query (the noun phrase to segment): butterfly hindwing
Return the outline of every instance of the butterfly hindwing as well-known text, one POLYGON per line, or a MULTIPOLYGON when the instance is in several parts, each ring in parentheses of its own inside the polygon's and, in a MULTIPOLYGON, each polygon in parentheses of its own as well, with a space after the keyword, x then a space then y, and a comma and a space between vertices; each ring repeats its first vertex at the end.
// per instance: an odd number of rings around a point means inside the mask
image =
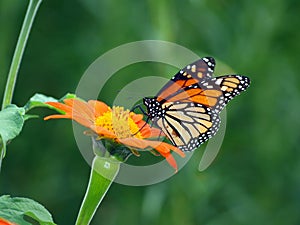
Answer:
POLYGON ((162 109, 166 110, 165 116, 160 118, 156 122, 158 126, 162 128, 162 130, 167 136, 172 143, 179 148, 184 151, 190 151, 196 148, 200 145, 206 141, 211 137, 215 135, 219 127, 220 123, 219 115, 209 108, 203 105, 189 102, 185 103, 177 102, 172 103, 166 103, 162 105, 162 109))
POLYGON ((221 111, 231 99, 238 95, 249 87, 250 83, 250 79, 248 77, 240 75, 224 75, 226 76, 222 76, 211 79, 211 81, 215 83, 223 93, 223 98, 220 98, 217 105, 216 104, 215 108, 217 111, 221 111))

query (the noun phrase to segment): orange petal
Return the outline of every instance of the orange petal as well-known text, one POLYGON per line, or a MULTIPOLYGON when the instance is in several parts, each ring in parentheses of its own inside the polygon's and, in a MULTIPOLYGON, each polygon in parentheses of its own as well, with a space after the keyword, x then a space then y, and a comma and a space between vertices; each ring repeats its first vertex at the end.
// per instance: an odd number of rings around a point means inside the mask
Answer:
POLYGON ((0 218, 0 225, 18 225, 14 223, 8 221, 3 218, 0 218))
POLYGON ((89 100, 88 102, 89 106, 93 109, 94 113, 94 116, 97 117, 101 116, 102 115, 106 112, 110 110, 110 107, 108 106, 103 102, 95 100, 89 100))
POLYGON ((71 119, 71 115, 67 114, 63 115, 51 115, 44 118, 44 120, 55 119, 61 119, 62 118, 71 119))
POLYGON ((92 123, 91 121, 79 116, 74 116, 74 115, 72 116, 68 114, 64 114, 66 115, 51 115, 44 118, 44 120, 55 119, 71 119, 84 126, 88 128, 90 128, 90 127, 92 123))
POLYGON ((94 123, 90 120, 83 117, 77 116, 73 116, 73 120, 82 125, 88 128, 90 128, 93 124, 94 123))
POLYGON ((118 139, 119 142, 125 144, 125 145, 137 148, 144 149, 148 147, 151 147, 157 150, 162 156, 166 158, 167 162, 176 170, 177 173, 177 164, 175 160, 170 152, 170 150, 172 150, 184 157, 184 153, 182 152, 174 146, 172 146, 166 143, 157 141, 153 141, 145 140, 134 138, 128 138, 124 139, 118 139))
POLYGON ((168 148, 169 148, 173 151, 180 155, 181 157, 185 157, 185 153, 176 147, 167 143, 165 143, 163 144, 168 146, 168 148))
POLYGON ((98 126, 96 126, 93 125, 89 127, 100 136, 103 136, 107 138, 114 139, 116 138, 116 135, 112 132, 102 127, 98 126))
POLYGON ((161 155, 166 158, 167 162, 175 169, 175 174, 178 170, 178 169, 176 161, 172 155, 171 153, 165 153, 161 155))
POLYGON ((151 130, 149 127, 148 130, 146 126, 144 130, 144 127, 141 131, 140 129, 140 132, 144 138, 149 138, 151 135, 151 130))
POLYGON ((144 127, 148 125, 149 126, 144 120, 137 120, 139 121, 134 121, 138 126, 140 128, 144 127))
POLYGON ((119 142, 125 145, 141 149, 144 149, 148 147, 149 145, 149 143, 145 140, 134 138, 125 138, 123 139, 118 139, 119 142))
POLYGON ((73 113, 75 112, 82 115, 82 117, 86 117, 84 118, 89 119, 93 120, 94 118, 94 114, 93 110, 88 103, 78 99, 66 99, 65 101, 67 104, 72 102, 73 113))
POLYGON ((150 130, 151 128, 150 132, 150 136, 148 137, 156 137, 165 136, 165 135, 161 130, 157 128, 151 127, 150 130))
POLYGON ((143 119, 143 115, 141 114, 136 114, 132 112, 131 111, 130 115, 134 122, 137 123, 143 119))
POLYGON ((174 146, 170 144, 164 142, 158 141, 147 140, 134 138, 126 138, 124 139, 118 139, 120 142, 126 145, 142 149, 149 147, 156 149, 157 151, 161 153, 165 153, 170 152, 170 150, 174 151, 182 157, 185 157, 185 154, 181 150, 174 146))
POLYGON ((67 114, 63 115, 52 115, 45 117, 45 120, 52 119, 58 119, 63 118, 72 119, 82 125, 89 128, 93 123, 94 119, 93 114, 90 107, 84 102, 80 100, 76 99, 66 99, 64 100, 65 104, 57 102, 49 102, 45 103, 48 104, 56 108, 65 112, 67 114))
POLYGON ((185 157, 185 156, 184 152, 179 149, 176 147, 170 144, 164 142, 160 142, 156 141, 156 143, 150 147, 156 148, 155 149, 161 153, 165 153, 170 152, 170 150, 174 151, 175 152, 181 156, 181 157, 185 157))
POLYGON ((71 113, 72 111, 72 107, 71 107, 68 105, 58 102, 45 102, 47 103, 44 103, 52 106, 56 108, 65 112, 66 113, 71 113))
POLYGON ((67 105, 73 107, 73 105, 75 98, 71 98, 69 99, 64 99, 63 102, 67 105))

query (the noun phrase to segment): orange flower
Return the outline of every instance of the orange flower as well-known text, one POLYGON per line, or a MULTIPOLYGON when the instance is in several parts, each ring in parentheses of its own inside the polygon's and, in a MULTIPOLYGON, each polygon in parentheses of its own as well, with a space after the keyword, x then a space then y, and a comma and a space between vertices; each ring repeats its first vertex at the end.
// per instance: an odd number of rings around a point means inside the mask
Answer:
POLYGON ((65 114, 57 115, 51 115, 44 118, 43 120, 63 118, 71 119, 88 128, 94 132, 101 138, 110 139, 134 149, 146 149, 150 148, 155 150, 165 157, 169 164, 177 171, 177 164, 171 153, 172 150, 183 157, 185 156, 183 152, 171 144, 159 141, 149 140, 149 138, 158 137, 160 132, 159 130, 151 127, 143 121, 143 115, 134 113, 124 109, 123 107, 115 106, 111 108, 104 103, 96 100, 91 100, 87 102, 74 98, 72 99, 65 99, 64 103, 56 102, 47 102, 46 104, 50 105, 63 112, 65 114))
POLYGON ((0 218, 0 225, 17 225, 17 224, 10 222, 2 218, 0 218))

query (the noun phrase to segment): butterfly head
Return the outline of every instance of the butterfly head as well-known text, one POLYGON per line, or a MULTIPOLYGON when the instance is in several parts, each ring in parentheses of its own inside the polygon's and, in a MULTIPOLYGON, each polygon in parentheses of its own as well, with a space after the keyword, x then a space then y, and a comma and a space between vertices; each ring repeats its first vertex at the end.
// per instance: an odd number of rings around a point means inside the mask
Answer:
POLYGON ((164 112, 164 111, 160 102, 158 102, 156 98, 146 98, 148 97, 143 98, 143 100, 144 105, 147 107, 147 113, 149 118, 153 121, 157 120, 163 116, 164 112))

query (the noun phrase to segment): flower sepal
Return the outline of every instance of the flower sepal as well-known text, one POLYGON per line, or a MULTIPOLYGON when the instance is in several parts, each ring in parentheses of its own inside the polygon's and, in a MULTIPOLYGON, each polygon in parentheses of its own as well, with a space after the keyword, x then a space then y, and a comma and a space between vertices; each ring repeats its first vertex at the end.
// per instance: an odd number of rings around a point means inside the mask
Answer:
POLYGON ((93 148, 93 150, 95 155, 101 157, 110 158, 114 158, 120 162, 124 162, 133 154, 139 157, 139 153, 123 145, 113 141, 109 139, 100 138, 92 136, 93 148))

